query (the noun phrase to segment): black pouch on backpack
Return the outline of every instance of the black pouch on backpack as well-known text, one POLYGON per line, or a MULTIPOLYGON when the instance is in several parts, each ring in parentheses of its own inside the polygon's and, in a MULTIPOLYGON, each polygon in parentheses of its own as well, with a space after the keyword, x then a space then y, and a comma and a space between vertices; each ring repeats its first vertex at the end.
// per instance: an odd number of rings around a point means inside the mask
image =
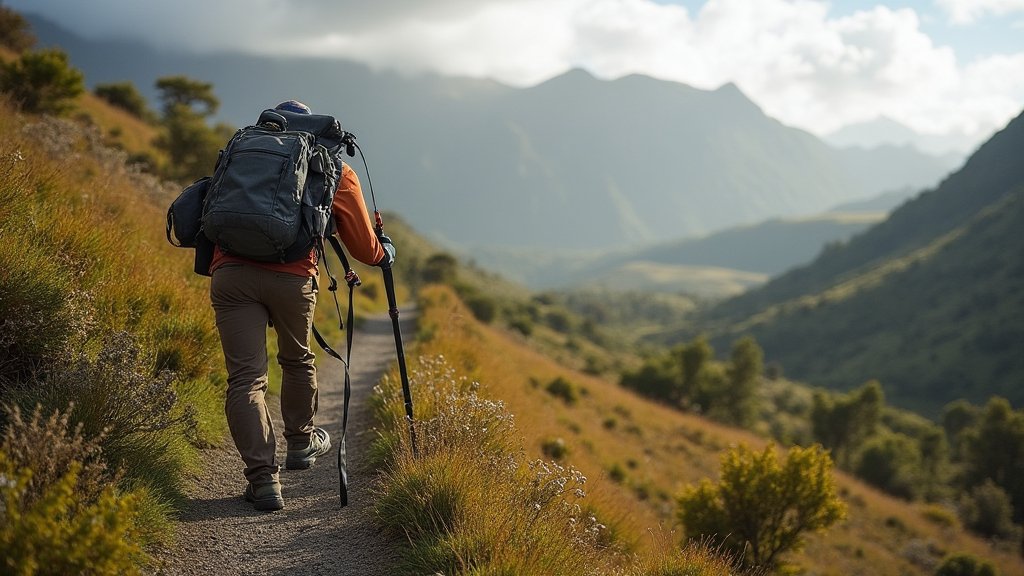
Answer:
POLYGON ((166 233, 168 242, 174 246, 186 248, 196 248, 200 234, 203 205, 211 177, 204 177, 197 180, 185 188, 181 193, 171 204, 167 212, 166 233))
POLYGON ((198 234, 196 241, 194 263, 194 272, 199 275, 210 277, 210 266, 213 260, 214 244, 202 234, 198 234))

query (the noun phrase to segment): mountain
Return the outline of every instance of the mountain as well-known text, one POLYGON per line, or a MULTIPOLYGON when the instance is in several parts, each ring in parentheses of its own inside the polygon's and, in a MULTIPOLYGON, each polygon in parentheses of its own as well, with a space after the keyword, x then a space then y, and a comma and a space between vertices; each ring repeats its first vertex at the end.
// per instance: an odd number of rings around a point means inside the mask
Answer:
POLYGON ((258 57, 238 54, 195 54, 160 51, 128 42, 84 40, 30 15, 34 31, 42 44, 61 46, 92 84, 129 80, 155 102, 154 81, 161 76, 182 74, 211 83, 222 104, 219 118, 238 126, 252 122, 259 111, 289 97, 306 100, 315 110, 337 114, 365 149, 379 201, 435 240, 467 248, 494 246, 527 248, 537 251, 619 248, 675 239, 772 218, 815 214, 836 204, 868 197, 886 190, 931 185, 949 170, 941 160, 909 150, 869 156, 834 149, 809 133, 786 126, 767 116, 731 83, 710 91, 636 75, 605 82, 577 69, 536 86, 519 90, 490 81, 427 75, 411 77, 382 72, 342 60, 258 57))
POLYGON ((885 218, 885 211, 863 212, 828 213, 800 218, 774 219, 752 225, 730 228, 703 236, 661 243, 633 250, 540 257, 527 251, 479 250, 465 254, 479 256, 486 267, 503 273, 535 289, 564 289, 603 287, 616 290, 682 293, 704 297, 719 298, 738 294, 794 267, 809 262, 827 245, 843 241, 885 218))
POLYGON ((765 350, 766 360, 780 363, 789 376, 819 385, 846 390, 872 378, 880 379, 891 402, 935 417, 946 403, 959 397, 980 404, 993 394, 1005 397, 1018 406, 1024 403, 1024 271, 1024 167, 1019 154, 1024 144, 1024 115, 1020 115, 978 149, 961 169, 933 189, 898 207, 888 219, 839 246, 832 247, 807 266, 792 271, 755 290, 719 304, 686 329, 666 336, 672 342, 704 329, 720 347, 744 332, 753 335, 765 350))
POLYGON ((951 161, 962 160, 964 155, 970 151, 970 145, 962 138, 954 136, 938 136, 921 134, 888 117, 880 116, 871 121, 845 126, 825 136, 824 140, 835 147, 850 148, 856 147, 870 149, 885 144, 896 147, 911 147, 930 154, 948 157, 951 161))

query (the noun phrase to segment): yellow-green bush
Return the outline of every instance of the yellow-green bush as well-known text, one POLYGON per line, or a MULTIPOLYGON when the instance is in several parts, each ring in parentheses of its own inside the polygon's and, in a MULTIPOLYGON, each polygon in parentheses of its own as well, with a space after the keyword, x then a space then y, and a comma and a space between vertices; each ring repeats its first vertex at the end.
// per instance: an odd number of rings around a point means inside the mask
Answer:
POLYGON ((809 448, 793 447, 780 465, 774 444, 769 444, 762 452, 756 452, 742 445, 728 451, 722 456, 721 477, 717 484, 705 479, 698 484, 687 488, 679 497, 679 516, 690 538, 709 538, 717 541, 753 566, 775 567, 781 554, 799 549, 807 533, 823 530, 845 517, 846 506, 838 497, 832 471, 832 462, 827 452, 817 445, 809 448))
POLYGON ((112 574, 135 573, 149 560, 142 547, 153 535, 137 520, 146 507, 148 496, 144 490, 120 492, 117 487, 118 475, 107 471, 98 443, 83 436, 80 425, 70 430, 67 414, 56 412, 44 419, 37 408, 30 420, 25 420, 17 409, 12 409, 0 449, 0 543, 1 571, 8 574, 112 574))

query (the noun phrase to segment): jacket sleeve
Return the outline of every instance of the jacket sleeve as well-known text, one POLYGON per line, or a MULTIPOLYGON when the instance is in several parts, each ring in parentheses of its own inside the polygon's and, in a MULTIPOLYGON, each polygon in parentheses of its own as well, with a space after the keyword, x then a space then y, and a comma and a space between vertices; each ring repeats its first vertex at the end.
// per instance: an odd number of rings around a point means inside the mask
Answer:
POLYGON ((335 219, 337 234, 353 258, 367 265, 376 265, 384 258, 385 253, 376 236, 368 212, 357 175, 348 164, 342 163, 342 175, 332 205, 332 212, 335 219))

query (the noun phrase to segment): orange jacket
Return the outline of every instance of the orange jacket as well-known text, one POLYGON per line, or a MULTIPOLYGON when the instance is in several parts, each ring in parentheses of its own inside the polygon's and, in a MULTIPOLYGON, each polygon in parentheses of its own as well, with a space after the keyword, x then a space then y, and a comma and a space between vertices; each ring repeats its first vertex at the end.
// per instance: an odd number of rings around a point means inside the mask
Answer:
MULTIPOLYGON (((335 219, 337 234, 352 257, 367 265, 377 265, 384 257, 384 251, 377 238, 367 210, 357 175, 348 164, 342 163, 342 175, 332 203, 332 213, 335 219)), ((314 249, 304 260, 286 263, 259 262, 222 252, 218 246, 214 250, 213 258, 210 267, 210 274, 222 265, 231 262, 237 262, 262 267, 270 270, 304 276, 318 276, 317 256, 314 249)))

